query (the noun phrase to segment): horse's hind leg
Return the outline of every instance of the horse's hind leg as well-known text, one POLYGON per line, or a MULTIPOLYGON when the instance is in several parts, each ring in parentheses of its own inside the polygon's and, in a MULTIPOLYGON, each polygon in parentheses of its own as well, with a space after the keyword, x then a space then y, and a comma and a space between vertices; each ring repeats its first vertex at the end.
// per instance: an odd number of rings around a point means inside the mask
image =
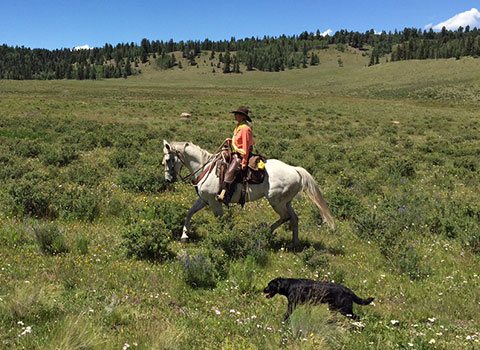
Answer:
POLYGON ((292 236, 293 242, 294 246, 295 245, 299 243, 298 230, 298 217, 293 208, 290 201, 286 205, 287 210, 289 215, 289 228, 291 229, 293 237, 292 236))
POLYGON ((285 204, 285 203, 278 204, 274 204, 270 203, 272 207, 277 214, 279 214, 280 218, 270 226, 271 233, 272 232, 273 232, 281 225, 289 220, 289 216, 287 208, 285 204))

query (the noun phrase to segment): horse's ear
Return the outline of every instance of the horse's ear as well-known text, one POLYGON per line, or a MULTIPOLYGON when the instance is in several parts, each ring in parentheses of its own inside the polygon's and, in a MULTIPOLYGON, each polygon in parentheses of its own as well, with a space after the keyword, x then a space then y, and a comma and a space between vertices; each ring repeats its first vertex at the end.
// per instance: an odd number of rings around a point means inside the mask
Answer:
POLYGON ((165 147, 169 152, 171 148, 170 147, 169 143, 165 140, 163 140, 164 147, 165 147))

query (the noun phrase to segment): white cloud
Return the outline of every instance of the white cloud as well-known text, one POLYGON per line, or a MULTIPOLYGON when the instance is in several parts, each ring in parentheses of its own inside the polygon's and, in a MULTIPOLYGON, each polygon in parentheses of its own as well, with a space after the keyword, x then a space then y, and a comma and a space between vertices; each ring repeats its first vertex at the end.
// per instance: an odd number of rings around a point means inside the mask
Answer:
POLYGON ((328 36, 332 34, 333 33, 332 29, 328 29, 320 34, 322 35, 320 36, 328 36))
POLYGON ((468 24, 471 28, 475 27, 480 28, 480 12, 477 8, 472 8, 471 10, 460 13, 452 17, 445 21, 432 26, 431 27, 436 30, 440 30, 444 27, 449 30, 457 30, 461 25, 464 29, 468 24))
POLYGON ((84 45, 80 46, 73 47, 75 48, 73 50, 77 51, 78 50, 88 50, 92 48, 87 44, 84 45))

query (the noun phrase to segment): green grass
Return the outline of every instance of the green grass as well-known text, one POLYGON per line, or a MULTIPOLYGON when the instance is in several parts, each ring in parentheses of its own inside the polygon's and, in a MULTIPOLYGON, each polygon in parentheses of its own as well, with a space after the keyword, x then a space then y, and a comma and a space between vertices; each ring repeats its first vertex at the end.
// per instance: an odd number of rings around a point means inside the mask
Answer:
POLYGON ((479 347, 480 338, 478 317, 480 277, 480 182, 478 98, 480 89, 480 61, 476 59, 395 62, 366 67, 369 58, 356 51, 338 52, 331 49, 320 52, 320 66, 276 73, 250 72, 227 75, 212 72, 207 52, 199 60, 199 69, 183 63, 184 70, 156 71, 153 65, 142 67, 142 74, 126 80, 86 81, 0 81, 0 348, 120 349, 128 344, 131 349, 281 349, 373 349, 450 349, 479 347), (307 168, 320 184, 339 226, 335 233, 322 226, 312 203, 300 196, 293 205, 300 217, 300 238, 307 252, 290 251, 291 232, 282 226, 274 237, 262 235, 262 226, 276 221, 276 215, 265 200, 230 209, 225 220, 217 221, 207 209, 194 216, 192 242, 184 245, 179 242, 179 216, 197 199, 194 189, 186 184, 164 187, 161 164, 163 139, 193 142, 212 151, 232 132, 234 121, 229 111, 245 103, 253 109, 257 149, 265 155, 307 168), (284 297, 265 299, 261 291, 270 279, 280 276, 333 280, 344 283, 362 297, 375 296, 375 306, 355 307, 363 322, 356 325, 322 306, 299 308, 285 325, 281 321, 287 305, 284 297), (156 232, 149 222, 161 221, 159 231, 170 230, 173 238, 167 247, 177 255, 161 263, 127 258, 124 231, 147 224, 146 241, 156 232), (204 255, 211 263, 202 267, 215 278, 215 288, 197 288, 188 281, 188 271, 182 259, 186 256, 204 255), (58 228, 66 249, 54 254, 46 253, 34 231, 40 227, 58 228), (183 111, 193 114, 189 121, 178 118, 183 111), (341 57, 345 67, 338 67, 337 58, 341 57), (250 244, 257 235, 259 244, 250 244))

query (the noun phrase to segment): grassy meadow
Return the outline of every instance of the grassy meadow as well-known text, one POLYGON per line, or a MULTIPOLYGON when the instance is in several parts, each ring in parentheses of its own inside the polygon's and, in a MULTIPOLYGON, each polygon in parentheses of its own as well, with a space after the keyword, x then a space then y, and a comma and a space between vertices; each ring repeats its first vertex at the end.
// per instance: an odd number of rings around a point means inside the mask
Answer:
POLYGON ((142 67, 142 74, 127 79, 96 81, 0 81, 0 349, 471 349, 480 348, 480 156, 480 59, 386 62, 367 68, 368 57, 350 49, 340 52, 333 48, 320 52, 320 66, 275 73, 247 72, 226 75, 213 71, 208 52, 202 54, 197 67, 159 71, 152 65, 142 67), (218 221, 208 209, 194 215, 192 241, 183 245, 179 240, 183 218, 197 196, 192 186, 181 182, 168 187, 163 178, 162 154, 163 140, 190 141, 212 152, 232 133, 235 121, 229 112, 240 105, 250 105, 254 115, 254 132, 259 153, 306 169, 316 178, 337 221, 335 232, 324 226, 313 204, 305 197, 298 197, 293 205, 299 216, 301 247, 291 250, 291 232, 284 225, 272 236, 266 227, 278 218, 265 200, 229 208, 224 218, 218 221), (326 305, 298 308, 287 323, 281 322, 288 303, 282 295, 267 300, 262 292, 268 281, 279 276, 339 281, 363 297, 375 297, 374 305, 354 307, 362 322, 354 322, 327 310, 326 305), (183 111, 193 114, 189 120, 179 118, 183 111))

